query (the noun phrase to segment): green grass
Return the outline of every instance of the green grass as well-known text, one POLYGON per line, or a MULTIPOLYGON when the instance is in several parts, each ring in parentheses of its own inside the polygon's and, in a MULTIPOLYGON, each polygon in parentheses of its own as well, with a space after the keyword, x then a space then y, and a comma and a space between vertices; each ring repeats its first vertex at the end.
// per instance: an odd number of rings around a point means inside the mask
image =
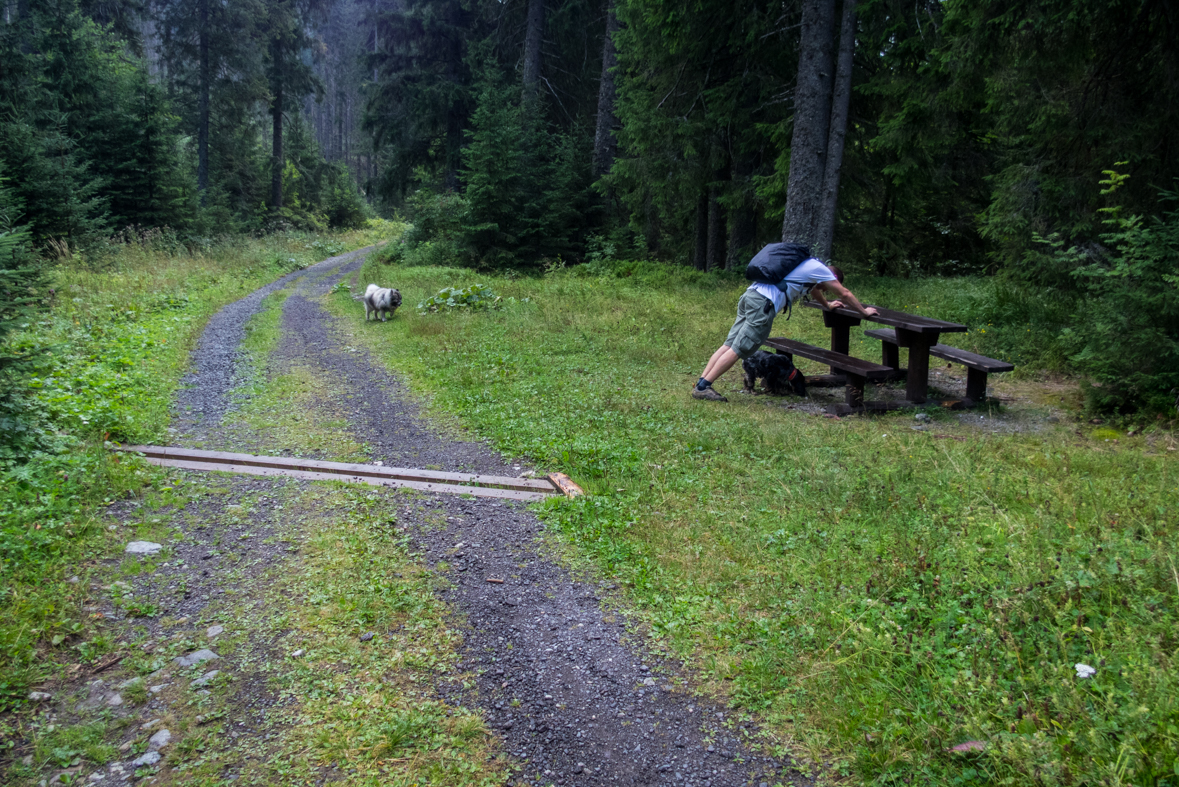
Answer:
POLYGON ((347 430, 347 415, 340 406, 350 394, 335 381, 327 379, 314 368, 295 359, 287 359, 280 375, 269 358, 281 339, 282 306, 290 292, 273 293, 263 302, 263 307, 249 322, 242 348, 247 358, 247 379, 237 393, 242 407, 226 415, 224 424, 231 429, 237 428, 244 445, 264 442, 267 451, 292 453, 299 456, 315 455, 328 460, 348 462, 365 462, 364 446, 356 442, 347 430))
MULTIPOLYGON (((908 415, 833 421, 783 409, 788 400, 735 395, 723 406, 690 400, 688 389, 730 325, 743 281, 641 264, 628 268, 558 270, 543 278, 496 277, 455 269, 368 266, 359 279, 400 288, 405 305, 390 324, 363 324, 363 310, 342 292, 329 297, 355 337, 406 377, 433 405, 506 451, 568 473, 592 494, 573 504, 552 503, 541 514, 604 572, 623 581, 651 627, 669 647, 694 659, 706 684, 768 721, 776 745, 853 772, 870 783, 1025 784, 1174 784, 1179 767, 1178 576, 1173 556, 1178 511, 1172 437, 1164 432, 1110 442, 1046 423, 1027 434, 990 434, 938 412, 931 430, 916 432, 908 415), (499 311, 418 315, 412 306, 443 287, 477 284, 488 284, 508 302, 499 311), (959 754, 946 749, 972 739, 986 743, 983 752, 959 754), (1097 666, 1094 678, 1078 680, 1075 663, 1097 666)), ((988 344, 968 304, 997 298, 981 280, 897 283, 893 298, 879 280, 849 285, 868 300, 974 324, 968 343, 987 353, 988 344)), ((827 337, 818 313, 802 308, 775 332, 821 345, 827 337)), ((717 387, 735 394, 740 376, 732 371, 717 387)))
POLYGON ((128 245, 106 260, 101 271, 64 263, 53 271, 56 299, 53 308, 30 321, 10 339, 8 351, 38 353, 36 365, 0 402, 3 439, 0 443, 0 710, 22 704, 29 690, 68 662, 97 658, 107 646, 84 606, 93 564, 125 543, 120 535, 101 529, 96 509, 146 485, 158 475, 139 462, 108 453, 103 441, 166 442, 170 402, 187 366, 188 355, 209 317, 222 307, 287 272, 349 249, 376 243, 397 227, 376 221, 369 229, 333 236, 285 235, 256 239, 237 239, 195 254, 128 245))

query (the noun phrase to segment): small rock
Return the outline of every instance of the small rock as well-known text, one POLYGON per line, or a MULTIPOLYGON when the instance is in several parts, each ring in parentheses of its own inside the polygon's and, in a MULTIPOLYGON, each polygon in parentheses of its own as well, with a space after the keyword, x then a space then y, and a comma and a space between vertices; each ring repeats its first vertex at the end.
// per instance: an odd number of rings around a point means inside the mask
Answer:
POLYGON ((299 649, 291 653, 291 658, 297 658, 301 657, 304 653, 304 649, 299 649))
POLYGON ((149 742, 149 751, 157 751, 168 745, 171 741, 172 735, 168 729, 161 729, 150 737, 149 742))
POLYGON ((155 718, 141 725, 140 726, 140 730, 145 731, 153 727, 163 721, 159 718, 155 718))
POLYGON ((123 700, 120 694, 116 693, 112 693, 106 697, 106 703, 108 706, 115 707, 119 706, 123 704, 123 700))
POLYGON ((376 633, 370 631, 363 634, 359 636, 360 641, 365 642, 369 641, 373 639, 376 633))
POLYGON ((131 762, 132 767, 148 767, 156 765, 163 757, 156 751, 149 751, 139 757, 131 762))
POLYGON ((647 686, 653 686, 656 684, 656 680, 651 677, 643 678, 642 685, 647 686))
POLYGON ((95 783, 101 781, 105 779, 106 774, 101 772, 96 772, 89 775, 89 782, 95 783))
POLYGON ((70 783, 75 774, 82 770, 82 766, 77 766, 75 767, 66 769, 60 772, 51 779, 47 784, 54 785, 52 784, 70 783))
POLYGON ((66 583, 73 584, 78 584, 80 581, 80 577, 75 575, 68 579, 66 583))
POLYGON ((207 631, 207 638, 213 638, 219 635, 224 632, 224 627, 220 625, 215 625, 210 627, 207 631))
POLYGON ((201 649, 183 657, 178 657, 173 660, 176 664, 186 667, 202 663, 211 660, 220 659, 219 655, 208 649, 201 649))
POLYGON ((162 689, 172 684, 170 683, 160 684, 149 687, 149 691, 154 694, 158 694, 162 689))
POLYGON ((124 689, 135 684, 143 682, 143 678, 139 677, 135 677, 122 682, 116 687, 119 689, 124 689))
POLYGON ((27 767, 33 765, 33 755, 30 754, 23 757, 21 761, 23 765, 27 767))
POLYGON ((914 416, 914 420, 923 423, 930 423, 932 419, 928 414, 924 413, 919 413, 914 416))
POLYGON ((51 693, 36 691, 31 691, 28 698, 32 702, 42 702, 49 701, 52 697, 51 693))
POLYGON ((206 673, 201 677, 191 682, 189 686, 191 688, 199 688, 207 685, 221 672, 218 670, 213 670, 206 673))
POLYGON ((124 753, 130 750, 132 746, 132 742, 128 741, 123 744, 119 747, 119 751, 124 753))
POLYGON ((146 541, 133 541, 126 545, 125 552, 132 554, 149 555, 154 555, 158 553, 162 550, 163 546, 158 543, 146 541))

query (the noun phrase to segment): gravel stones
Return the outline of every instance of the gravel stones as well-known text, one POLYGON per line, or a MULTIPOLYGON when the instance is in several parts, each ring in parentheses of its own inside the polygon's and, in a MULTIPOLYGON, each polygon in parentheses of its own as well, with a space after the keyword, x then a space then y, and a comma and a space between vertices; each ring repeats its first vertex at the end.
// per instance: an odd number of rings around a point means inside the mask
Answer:
POLYGON ((163 548, 162 544, 146 541, 134 541, 127 544, 125 548, 125 553, 149 556, 154 555, 160 552, 163 548))
POLYGON ((168 745, 172 738, 171 732, 167 729, 161 729, 150 737, 148 747, 150 751, 158 751, 168 745))
POLYGON ((199 678, 192 681, 189 685, 191 689, 206 687, 217 675, 221 674, 219 670, 212 670, 207 672, 199 678))
POLYGON ((216 653, 208 649, 200 649, 186 656, 173 658, 173 662, 180 666, 187 667, 196 665, 206 661, 215 660, 220 658, 216 653))
POLYGON ((150 751, 145 753, 131 762, 132 767, 152 767, 159 763, 163 756, 157 751, 150 751))

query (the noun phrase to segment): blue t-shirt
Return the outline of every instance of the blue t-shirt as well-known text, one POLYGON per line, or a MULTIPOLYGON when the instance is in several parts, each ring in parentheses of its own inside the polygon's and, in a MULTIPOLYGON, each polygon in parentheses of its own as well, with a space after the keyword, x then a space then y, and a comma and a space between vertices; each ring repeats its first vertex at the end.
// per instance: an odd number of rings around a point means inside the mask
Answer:
POLYGON ((799 265, 784 279, 776 284, 754 283, 750 288, 773 302, 776 312, 783 311, 788 303, 794 303, 815 284, 837 280, 837 278, 826 265, 816 258, 809 258, 799 265))

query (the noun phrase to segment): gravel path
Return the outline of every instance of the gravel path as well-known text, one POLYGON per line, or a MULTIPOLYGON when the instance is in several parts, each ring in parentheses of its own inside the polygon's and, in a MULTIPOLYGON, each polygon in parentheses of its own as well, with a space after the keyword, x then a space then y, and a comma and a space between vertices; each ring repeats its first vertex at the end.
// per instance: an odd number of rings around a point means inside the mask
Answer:
MULTIPOLYGON (((758 730, 731 720, 725 708, 683 690, 680 666, 654 658, 627 632, 623 619, 603 608, 598 592, 610 589, 583 582, 548 556, 537 536, 544 527, 524 504, 444 495, 404 496, 397 520, 415 537, 419 551, 452 581, 443 596, 465 619, 464 669, 480 672, 475 689, 449 697, 452 702, 481 707, 505 741, 505 749, 524 765, 521 777, 530 783, 565 785, 693 785, 719 787, 805 782, 788 764, 756 753, 744 742, 758 730)), ((480 443, 448 439, 424 420, 398 380, 363 352, 347 349, 316 299, 363 263, 364 249, 285 277, 222 310, 211 322, 193 356, 194 371, 177 401, 176 422, 178 444, 247 451, 218 427, 231 402, 229 393, 242 375, 238 350, 246 325, 266 294, 294 284, 296 288, 283 307, 283 337, 271 361, 276 368, 293 361, 313 367, 351 392, 346 409, 354 438, 370 447, 371 459, 401 466, 512 475, 524 470, 480 443)))

